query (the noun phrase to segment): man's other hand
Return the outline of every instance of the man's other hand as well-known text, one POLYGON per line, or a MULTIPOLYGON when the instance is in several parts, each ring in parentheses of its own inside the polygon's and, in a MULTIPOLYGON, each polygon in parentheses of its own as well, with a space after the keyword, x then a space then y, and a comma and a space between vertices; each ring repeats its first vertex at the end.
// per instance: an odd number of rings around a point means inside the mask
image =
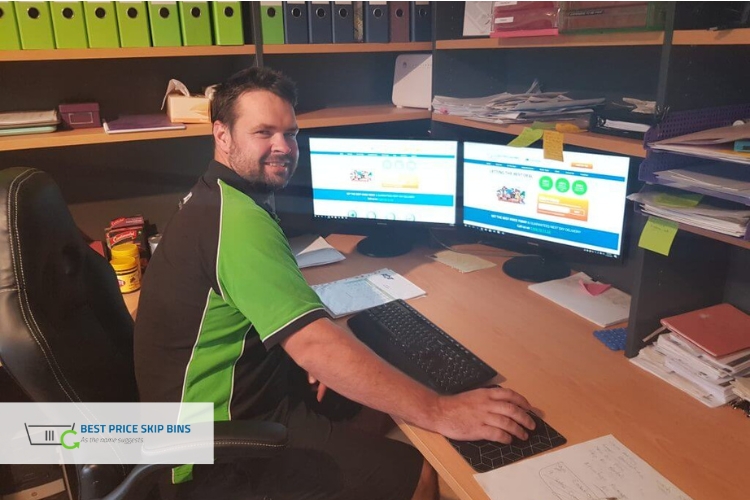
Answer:
POLYGON ((321 403, 327 389, 325 385, 319 382, 315 377, 308 373, 308 381, 311 386, 316 392, 316 400, 321 403))
POLYGON ((475 390, 451 396, 438 396, 437 409, 434 430, 445 436, 453 439, 471 441, 484 439, 509 444, 514 436, 522 440, 529 438, 526 429, 532 430, 536 427, 533 419, 526 413, 531 407, 525 398, 512 390, 498 387, 475 390))

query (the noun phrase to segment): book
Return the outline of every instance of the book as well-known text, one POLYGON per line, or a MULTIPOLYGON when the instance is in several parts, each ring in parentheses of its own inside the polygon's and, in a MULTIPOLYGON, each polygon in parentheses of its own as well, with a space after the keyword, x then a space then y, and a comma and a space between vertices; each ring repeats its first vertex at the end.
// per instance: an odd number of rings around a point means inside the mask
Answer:
POLYGON ((696 310, 662 319, 661 323, 672 331, 694 344, 713 356, 718 358, 744 350, 750 349, 750 316, 731 305, 726 303, 722 303, 711 307, 696 310))
POLYGON ((106 133, 110 134, 170 130, 182 130, 186 128, 185 124, 181 123, 172 123, 166 114, 149 114, 147 115, 127 115, 121 116, 115 120, 104 120, 103 126, 106 133))

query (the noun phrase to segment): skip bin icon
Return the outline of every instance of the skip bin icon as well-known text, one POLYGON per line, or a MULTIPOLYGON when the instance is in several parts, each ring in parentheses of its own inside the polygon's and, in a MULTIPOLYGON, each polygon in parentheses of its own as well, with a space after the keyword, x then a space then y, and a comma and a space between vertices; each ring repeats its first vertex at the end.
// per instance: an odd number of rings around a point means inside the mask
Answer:
POLYGON ((67 430, 74 430, 75 424, 69 425, 35 425, 23 424, 25 425, 28 438, 31 445, 61 445, 60 436, 67 430))

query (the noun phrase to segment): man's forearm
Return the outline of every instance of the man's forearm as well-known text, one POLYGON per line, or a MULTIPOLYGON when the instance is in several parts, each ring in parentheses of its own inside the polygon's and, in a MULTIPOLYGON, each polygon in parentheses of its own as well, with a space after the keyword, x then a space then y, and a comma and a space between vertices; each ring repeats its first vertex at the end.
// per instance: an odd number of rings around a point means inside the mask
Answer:
POLYGON ((284 341, 282 345, 294 360, 322 383, 344 396, 373 408, 402 418, 421 427, 430 428, 438 398, 434 392, 418 383, 394 368, 380 358, 347 331, 336 325, 327 319, 321 319, 310 324, 284 341))

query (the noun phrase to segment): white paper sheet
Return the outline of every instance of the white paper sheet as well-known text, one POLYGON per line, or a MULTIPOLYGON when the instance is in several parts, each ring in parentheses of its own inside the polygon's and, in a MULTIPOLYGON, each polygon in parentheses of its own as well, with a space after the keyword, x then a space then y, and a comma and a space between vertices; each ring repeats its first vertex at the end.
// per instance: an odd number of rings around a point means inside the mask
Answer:
POLYGON ((322 237, 313 235, 306 235, 289 239, 290 246, 300 269, 314 266, 323 265, 344 260, 345 256, 339 252, 333 247, 322 237))
POLYGON ((618 499, 659 500, 691 500, 689 497, 611 435, 540 455, 488 472, 474 475, 476 479, 492 500, 602 500, 612 498, 618 499))

